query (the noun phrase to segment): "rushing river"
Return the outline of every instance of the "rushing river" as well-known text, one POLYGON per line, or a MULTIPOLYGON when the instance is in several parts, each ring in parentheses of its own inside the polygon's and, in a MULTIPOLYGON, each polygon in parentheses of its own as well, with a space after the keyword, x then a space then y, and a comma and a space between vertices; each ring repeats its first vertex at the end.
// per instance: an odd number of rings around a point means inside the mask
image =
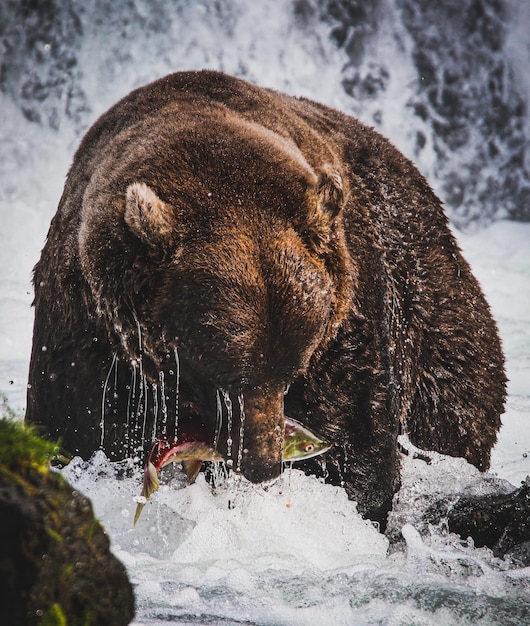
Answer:
POLYGON ((163 469, 163 485, 149 500, 136 527, 132 523, 143 476, 116 479, 115 468, 99 453, 89 463, 76 458, 63 472, 91 500, 134 584, 137 601, 136 626, 160 624, 359 625, 521 625, 530 623, 530 569, 494 557, 490 551, 423 522, 422 513, 435 499, 463 492, 484 493, 502 479, 518 486, 530 472, 530 224, 499 219, 505 216, 528 215, 528 139, 529 49, 524 17, 529 3, 478 2, 444 3, 379 0, 373 3, 306 0, 191 2, 75 0, 62 3, 43 3, 39 14, 26 3, 5 3, 0 9, 3 63, 0 78, 0 218, 0 391, 18 417, 24 409, 32 324, 30 276, 60 196, 64 178, 81 133, 102 112, 130 89, 171 71, 207 67, 225 70, 262 84, 317 99, 355 113, 384 132, 417 163, 446 201, 454 223, 469 230, 455 233, 487 295, 500 328, 507 357, 509 397, 499 441, 493 452, 492 477, 484 477, 463 461, 435 455, 430 464, 410 456, 403 457, 403 481, 390 522, 391 542, 360 516, 343 491, 287 467, 280 480, 264 489, 233 477, 219 477, 214 490, 201 476, 188 488, 177 469, 163 469), (448 54, 440 44, 445 36, 469 25, 471 7, 483 29, 464 43, 451 41, 448 54), (446 21, 437 18, 438 7, 453 5, 465 12, 466 21, 450 10, 446 21), (513 11, 504 23, 499 6, 513 11), (497 120, 486 113, 496 108, 497 120))

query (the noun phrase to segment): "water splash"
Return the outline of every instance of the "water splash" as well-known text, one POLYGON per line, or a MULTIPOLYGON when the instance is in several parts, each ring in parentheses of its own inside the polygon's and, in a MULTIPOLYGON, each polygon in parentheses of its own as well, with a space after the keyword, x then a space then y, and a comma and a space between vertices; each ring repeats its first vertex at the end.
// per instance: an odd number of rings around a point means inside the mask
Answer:
POLYGON ((238 397, 240 420, 239 439, 237 460, 236 469, 237 473, 241 472, 241 468, 242 460, 244 449, 244 435, 245 419, 244 400, 243 393, 239 393, 238 397))
POLYGON ((137 447, 138 454, 142 452, 144 448, 146 440, 147 418, 148 413, 149 397, 148 393, 149 389, 147 379, 144 373, 140 370, 140 392, 139 403, 137 413, 139 421, 141 414, 143 418, 142 422, 141 439, 137 447))
POLYGON ((229 469, 233 468, 232 450, 233 440, 232 436, 233 420, 233 408, 232 401, 228 392, 223 389, 221 392, 227 412, 227 450, 226 455, 227 459, 226 464, 229 469))
MULTIPOLYGON (((294 469, 286 471, 282 481, 268 486, 254 485, 232 471, 233 482, 226 480, 213 489, 201 474, 194 485, 180 489, 181 484, 162 485, 138 526, 132 530, 131 517, 140 477, 116 480, 114 466, 99 452, 88 464, 77 458, 63 471, 74 487, 90 497, 113 542, 113 550, 126 566, 136 589, 138 624, 185 623, 192 625, 219 623, 244 623, 271 626, 282 624, 356 624, 448 626, 479 624, 486 626, 519 626, 526 623, 530 604, 530 572, 494 558, 488 548, 479 549, 442 529, 431 527, 420 534, 407 521, 398 525, 405 538, 388 552, 388 540, 358 514, 355 503, 348 500, 345 491, 294 469)), ((399 498, 395 505, 398 516, 416 507, 437 491, 444 493, 458 484, 463 488, 479 474, 460 460, 445 458, 427 467, 423 461, 404 458, 404 483, 417 490, 417 498, 399 498)))
POLYGON ((131 377, 129 385, 129 391, 127 403, 126 420, 126 432, 128 435, 128 453, 129 455, 132 451, 130 447, 132 443, 130 433, 131 435, 131 430, 132 418, 135 404, 136 396, 137 365, 137 361, 133 358, 130 362, 131 366, 131 377))
POLYGON ((161 369, 159 372, 159 382, 161 399, 162 411, 162 435, 165 436, 167 435, 168 411, 165 392, 165 380, 164 373, 161 369))
POLYGON ((175 379, 175 406, 174 429, 174 433, 177 434, 178 432, 179 408, 179 401, 180 379, 180 361, 177 347, 175 347, 174 352, 176 368, 175 379))
POLYGON ((217 389, 216 392, 216 424, 214 437, 213 446, 217 451, 218 448, 219 438, 223 422, 223 414, 221 394, 221 390, 217 389))
MULTIPOLYGON (((104 446, 105 426, 105 407, 106 395, 109 388, 109 381, 112 374, 113 369, 115 369, 115 378, 117 375, 117 353, 114 353, 113 358, 106 377, 104 383, 103 388, 101 409, 100 432, 101 432, 100 439, 100 447, 102 450, 104 446)), ((116 389, 116 382, 114 387, 116 389)))
POLYGON ((157 432, 157 425, 159 413, 158 394, 158 385, 154 382, 152 383, 153 401, 153 423, 151 441, 154 442, 157 432))
POLYGON ((138 359, 139 377, 139 394, 138 401, 135 412, 135 429, 137 433, 140 429, 140 422, 142 422, 141 427, 141 437, 139 442, 136 442, 137 447, 136 451, 139 455, 142 451, 145 444, 145 437, 147 421, 148 397, 148 390, 147 381, 143 369, 143 353, 142 332, 139 320, 135 317, 138 335, 138 351, 139 355, 138 359))

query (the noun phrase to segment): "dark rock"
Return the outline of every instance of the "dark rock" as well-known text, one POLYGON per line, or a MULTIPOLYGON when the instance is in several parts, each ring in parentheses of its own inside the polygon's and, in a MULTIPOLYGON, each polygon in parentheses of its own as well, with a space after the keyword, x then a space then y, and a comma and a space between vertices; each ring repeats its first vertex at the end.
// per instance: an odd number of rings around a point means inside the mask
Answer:
POLYGON ((14 434, 24 440, 21 448, 32 445, 37 438, 24 433, 24 429, 6 419, 0 422, 0 563, 0 624, 8 626, 40 624, 121 626, 129 623, 134 615, 134 600, 132 588, 123 565, 111 554, 109 540, 104 530, 95 517, 89 500, 77 492, 58 474, 48 469, 47 463, 34 455, 21 459, 9 454, 12 444, 9 437, 14 434))
POLYGON ((448 501, 439 503, 428 511, 426 517, 437 521, 446 516, 450 532, 458 534, 463 538, 471 537, 476 547, 490 547, 496 557, 510 556, 514 562, 526 566, 530 565, 530 477, 528 477, 521 487, 508 493, 481 494, 460 496, 452 504, 448 501))

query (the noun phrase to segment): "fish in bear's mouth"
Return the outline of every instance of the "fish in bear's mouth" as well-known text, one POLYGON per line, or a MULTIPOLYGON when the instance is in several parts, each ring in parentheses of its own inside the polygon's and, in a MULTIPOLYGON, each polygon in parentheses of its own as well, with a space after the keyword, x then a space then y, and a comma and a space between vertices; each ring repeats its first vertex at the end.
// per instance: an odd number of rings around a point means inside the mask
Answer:
MULTIPOLYGON (((181 432, 179 438, 159 439, 154 443, 145 465, 143 487, 134 518, 135 525, 148 499, 159 487, 158 474, 162 468, 172 463, 181 462, 189 484, 193 483, 204 461, 217 462, 224 462, 224 458, 216 449, 205 441, 204 433, 197 431, 193 434, 181 432)), ((331 447, 329 443, 315 435, 298 421, 285 416, 285 428, 283 444, 283 461, 288 462, 304 460, 324 453, 331 447)))

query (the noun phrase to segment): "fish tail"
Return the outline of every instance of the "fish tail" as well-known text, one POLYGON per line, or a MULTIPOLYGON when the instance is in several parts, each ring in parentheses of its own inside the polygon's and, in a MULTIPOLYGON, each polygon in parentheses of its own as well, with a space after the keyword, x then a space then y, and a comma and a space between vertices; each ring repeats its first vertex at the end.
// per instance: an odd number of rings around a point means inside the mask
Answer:
POLYGON ((149 461, 145 469, 144 480, 142 493, 141 495, 148 499, 152 493, 159 489, 159 483, 158 474, 156 469, 154 465, 149 461))
POLYGON ((153 492, 154 493, 159 487, 159 483, 158 474, 155 466, 149 461, 145 468, 143 487, 141 497, 145 498, 145 502, 141 502, 137 504, 133 525, 135 526, 145 505, 147 500, 153 492))
POLYGON ((138 503, 135 514, 133 524, 135 526, 145 505, 145 503, 138 503))
POLYGON ((182 461, 182 465, 185 473, 186 473, 188 485, 189 484, 193 483, 197 476, 201 468, 203 461, 201 460, 186 460, 182 461))

